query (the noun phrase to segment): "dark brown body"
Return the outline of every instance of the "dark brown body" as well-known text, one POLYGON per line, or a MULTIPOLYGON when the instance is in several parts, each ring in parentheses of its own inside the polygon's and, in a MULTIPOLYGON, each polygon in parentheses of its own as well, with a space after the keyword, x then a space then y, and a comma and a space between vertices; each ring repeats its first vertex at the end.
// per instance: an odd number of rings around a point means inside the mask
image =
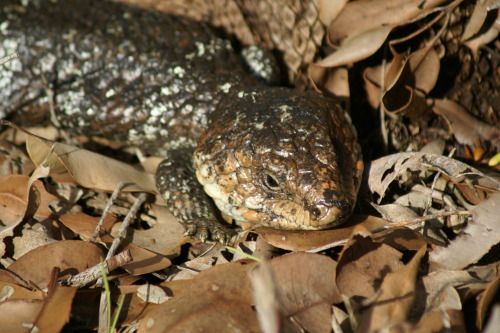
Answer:
MULTIPOLYGON (((61 126, 77 134, 96 135, 138 146, 147 151, 170 156, 196 148, 193 160, 197 179, 222 211, 236 220, 290 229, 321 229, 341 223, 352 212, 362 171, 361 153, 348 114, 333 101, 314 94, 262 85, 245 71, 242 61, 227 40, 220 38, 206 24, 108 2, 67 0, 53 4, 43 0, 40 7, 21 8, 11 1, 1 1, 0 19, 1 23, 0 57, 17 50, 21 56, 0 69, 0 115, 27 123, 30 117, 48 114, 48 88, 52 94, 57 116, 61 126)), ((199 191, 185 190, 198 185, 191 180, 185 182, 185 173, 178 164, 167 162, 158 170, 158 185, 168 204, 180 198, 187 200, 199 191)), ((170 208, 185 223, 197 225, 199 219, 214 219, 211 214, 187 214, 184 209, 170 208)))

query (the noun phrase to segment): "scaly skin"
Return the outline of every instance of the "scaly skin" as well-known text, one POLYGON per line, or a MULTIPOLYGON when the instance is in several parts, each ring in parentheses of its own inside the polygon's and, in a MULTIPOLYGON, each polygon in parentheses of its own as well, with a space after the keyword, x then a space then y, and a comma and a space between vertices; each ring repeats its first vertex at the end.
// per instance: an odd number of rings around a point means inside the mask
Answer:
POLYGON ((59 1, 55 4, 42 0, 40 5, 23 8, 15 1, 1 0, 0 5, 0 58, 17 50, 21 56, 0 68, 0 115, 21 123, 38 122, 48 114, 50 90, 54 96, 52 100, 60 126, 74 134, 99 136, 137 146, 150 153, 163 154, 170 158, 162 163, 157 172, 158 187, 171 211, 185 226, 187 231, 203 240, 210 237, 224 241, 228 230, 218 223, 217 213, 209 208, 214 205, 203 193, 193 174, 221 211, 235 220, 286 229, 321 229, 341 224, 353 210, 363 168, 360 149, 348 114, 333 100, 315 94, 263 85, 245 71, 241 58, 233 50, 230 42, 221 38, 206 24, 104 1, 78 0, 59 1))

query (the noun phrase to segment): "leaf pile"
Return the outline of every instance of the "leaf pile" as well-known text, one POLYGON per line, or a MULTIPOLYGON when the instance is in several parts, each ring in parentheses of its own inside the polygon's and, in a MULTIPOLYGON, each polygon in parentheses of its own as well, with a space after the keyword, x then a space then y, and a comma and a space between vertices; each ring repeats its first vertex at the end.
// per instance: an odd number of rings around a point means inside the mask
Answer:
POLYGON ((108 330, 102 295, 111 299, 111 316, 121 303, 117 327, 123 332, 188 332, 192 331, 291 332, 371 332, 384 331, 417 332, 496 332, 500 326, 500 181, 498 164, 500 99, 498 26, 500 2, 496 1, 393 1, 389 0, 300 2, 287 0, 278 6, 267 0, 251 2, 223 0, 200 1, 154 0, 144 4, 221 24, 245 43, 258 43, 283 52, 289 81, 305 88, 307 76, 311 86, 324 93, 351 97, 354 122, 358 127, 367 165, 357 211, 344 226, 327 231, 286 231, 260 227, 242 231, 229 247, 189 239, 158 197, 152 176, 160 159, 152 157, 135 166, 102 154, 40 137, 56 139, 52 128, 36 129, 38 136, 12 127, 0 133, 0 332, 108 330), (138 198, 139 191, 147 196, 114 256, 101 263, 138 198), (100 267, 106 266, 110 292, 104 290, 100 267))

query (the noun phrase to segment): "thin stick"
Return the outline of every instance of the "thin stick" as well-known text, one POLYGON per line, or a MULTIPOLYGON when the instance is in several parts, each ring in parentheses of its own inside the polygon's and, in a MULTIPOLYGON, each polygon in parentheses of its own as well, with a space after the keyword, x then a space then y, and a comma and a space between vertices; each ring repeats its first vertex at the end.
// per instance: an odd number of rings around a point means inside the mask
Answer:
POLYGON ((0 59, 0 66, 1 66, 15 58, 17 58, 19 57, 19 53, 17 52, 15 52, 11 54, 4 57, 0 59))
POLYGON ((141 205, 146 201, 147 197, 147 193, 140 193, 136 200, 130 209, 122 224, 119 229, 118 234, 115 238, 107 254, 106 259, 108 259, 113 256, 119 246, 121 242, 125 237, 129 226, 136 215, 141 205))
POLYGON ((115 201, 116 201, 117 197, 122 190, 126 187, 132 184, 130 183, 119 182, 112 194, 110 198, 109 198, 103 211, 100 219, 97 225, 91 238, 91 242, 95 243, 98 236, 101 230, 108 213, 115 201))
MULTIPOLYGON (((81 288, 95 281, 101 277, 101 263, 98 264, 83 271, 60 282, 64 286, 68 286, 81 288)), ((131 262, 133 259, 129 250, 126 250, 104 261, 103 264, 107 274, 115 269, 131 262)))

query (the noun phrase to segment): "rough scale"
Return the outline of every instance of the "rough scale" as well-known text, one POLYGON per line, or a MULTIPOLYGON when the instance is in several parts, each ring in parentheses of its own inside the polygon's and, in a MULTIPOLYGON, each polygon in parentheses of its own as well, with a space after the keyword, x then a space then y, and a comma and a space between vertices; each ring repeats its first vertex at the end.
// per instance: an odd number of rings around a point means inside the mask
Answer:
POLYGON ((43 0, 30 2, 28 9, 16 1, 0 0, 0 58, 17 51, 21 56, 0 67, 0 116, 22 124, 37 123, 48 116, 49 104, 53 102, 59 125, 73 134, 100 136, 139 147, 147 152, 168 157, 157 170, 157 185, 170 209, 190 233, 204 240, 208 237, 221 240, 226 237, 227 229, 218 222, 217 212, 212 209, 214 203, 222 212, 235 220, 286 229, 322 229, 341 224, 350 214, 354 206, 363 168, 360 149, 348 114, 334 100, 325 98, 317 94, 264 85, 248 72, 241 57, 234 50, 230 41, 220 37, 212 28, 203 23, 106 1, 68 0, 55 3, 43 0))

